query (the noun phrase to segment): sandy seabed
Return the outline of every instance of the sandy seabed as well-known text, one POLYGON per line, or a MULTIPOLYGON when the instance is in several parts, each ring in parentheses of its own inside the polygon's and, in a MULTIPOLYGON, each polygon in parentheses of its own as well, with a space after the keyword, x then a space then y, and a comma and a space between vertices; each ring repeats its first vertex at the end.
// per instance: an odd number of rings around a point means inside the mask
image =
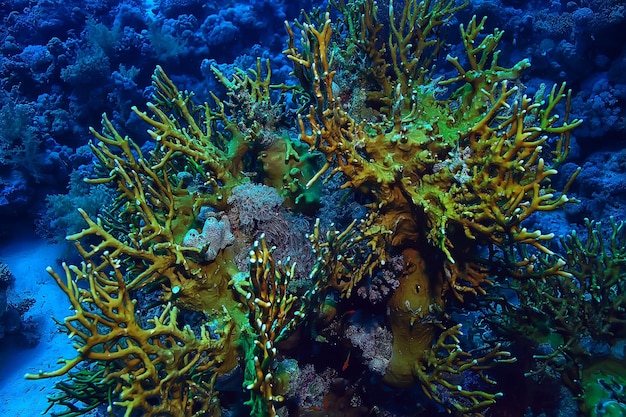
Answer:
MULTIPOLYGON (((61 320, 67 316, 69 304, 65 295, 46 271, 48 265, 61 272, 61 261, 71 250, 67 244, 52 245, 34 236, 5 239, 0 247, 0 260, 8 265, 16 280, 8 292, 9 302, 25 298, 33 298, 35 303, 26 314, 26 318, 34 320, 39 329, 41 338, 35 347, 25 347, 23 341, 11 336, 0 341, 0 411, 2 415, 16 417, 30 417, 39 416, 48 406, 47 395, 51 394, 54 383, 62 378, 35 380, 25 380, 24 374, 55 370, 59 366, 57 362, 60 357, 71 358, 75 356, 70 339, 55 324, 51 317, 61 320)), ((63 411, 61 407, 55 411, 63 411)))

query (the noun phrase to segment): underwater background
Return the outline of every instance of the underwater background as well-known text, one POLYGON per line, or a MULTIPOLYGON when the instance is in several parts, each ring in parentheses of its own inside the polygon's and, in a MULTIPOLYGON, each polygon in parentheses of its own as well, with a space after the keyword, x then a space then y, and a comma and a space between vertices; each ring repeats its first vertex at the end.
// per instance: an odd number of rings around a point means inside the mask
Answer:
POLYGON ((164 0, 142 1, 0 1, 0 408, 6 415, 109 416, 626 416, 626 42, 626 2, 613 0, 543 1, 238 1, 164 0))

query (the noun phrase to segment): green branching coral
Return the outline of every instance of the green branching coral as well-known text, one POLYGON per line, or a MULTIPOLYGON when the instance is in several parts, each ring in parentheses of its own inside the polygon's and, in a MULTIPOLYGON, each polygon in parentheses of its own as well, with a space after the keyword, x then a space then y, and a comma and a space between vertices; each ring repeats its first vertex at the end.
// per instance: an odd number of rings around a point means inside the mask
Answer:
POLYGON ((249 153, 255 155, 260 167, 259 177, 263 183, 276 189, 286 200, 287 205, 299 211, 311 214, 318 207, 321 190, 320 184, 310 187, 305 186, 313 175, 317 164, 318 154, 308 152, 307 146, 301 142, 292 138, 285 127, 288 122, 285 116, 285 92, 295 90, 295 86, 277 85, 271 84, 271 69, 269 60, 266 60, 266 76, 262 77, 261 59, 257 59, 256 68, 249 70, 249 74, 239 69, 232 80, 228 80, 217 68, 211 68, 216 77, 228 90, 229 100, 226 104, 232 116, 229 120, 235 124, 250 146, 249 153), (272 92, 281 92, 278 100, 272 100, 272 92))
MULTIPOLYGON (((626 223, 611 219, 608 230, 599 222, 587 220, 584 240, 574 231, 561 239, 564 259, 563 273, 559 275, 513 282, 512 287, 520 301, 516 304, 499 301, 499 312, 489 320, 511 339, 524 340, 549 346, 547 353, 535 356, 537 367, 529 371, 528 375, 541 375, 549 369, 562 374, 570 389, 579 396, 583 410, 590 415, 591 411, 602 399, 597 397, 599 379, 620 378, 621 366, 615 366, 616 358, 606 354, 626 333, 626 223), (590 397, 589 391, 595 392, 590 397)), ((538 257, 533 264, 553 262, 538 257)))
POLYGON ((276 415, 277 405, 284 401, 283 396, 286 386, 280 382, 281 375, 278 369, 278 352, 275 344, 287 337, 303 321, 307 307, 306 296, 300 299, 287 291, 287 286, 295 274, 295 264, 288 259, 284 263, 273 259, 272 253, 274 248, 268 247, 263 234, 259 241, 255 242, 250 253, 250 269, 248 279, 240 280, 235 278, 231 283, 247 306, 249 330, 243 330, 247 334, 249 346, 244 374, 244 385, 251 393, 251 398, 247 403, 251 408, 251 415, 272 417, 276 415))

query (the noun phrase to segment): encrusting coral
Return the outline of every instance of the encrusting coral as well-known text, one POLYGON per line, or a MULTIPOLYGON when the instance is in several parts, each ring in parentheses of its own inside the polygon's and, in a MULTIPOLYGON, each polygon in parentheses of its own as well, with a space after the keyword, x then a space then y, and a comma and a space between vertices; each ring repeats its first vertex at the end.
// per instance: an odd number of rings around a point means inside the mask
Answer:
POLYGON ((54 372, 28 376, 38 378, 69 374, 71 388, 51 401, 66 404, 90 388, 70 370, 82 363, 92 364, 107 388, 103 402, 155 416, 219 415, 216 379, 242 368, 252 416, 274 416, 288 392, 278 344, 294 333, 306 338, 306 329, 330 325, 365 277, 377 275, 393 260, 403 259, 398 284, 387 298, 387 325, 393 336, 391 357, 382 381, 396 388, 419 384, 430 398, 465 415, 479 413, 502 395, 487 388, 495 383, 486 372, 497 364, 515 360, 497 343, 470 354, 461 349, 461 326, 447 314, 448 304, 486 293, 494 266, 516 278, 572 278, 564 260, 547 248, 551 233, 527 230, 522 223, 535 213, 558 209, 569 201, 565 190, 552 190, 550 180, 569 152, 569 133, 581 120, 568 120, 569 92, 563 84, 527 97, 517 79, 529 63, 526 59, 506 68, 498 63, 501 30, 483 36, 485 21, 474 18, 460 28, 465 57, 446 57, 458 75, 438 78, 432 68, 446 44, 440 33, 464 5, 451 0, 405 2, 399 11, 392 2, 383 18, 373 0, 331 2, 336 18, 324 12, 295 23, 302 37, 297 40, 293 26, 286 23, 289 39, 285 54, 292 61, 297 85, 272 85, 270 65, 262 78, 261 60, 248 74, 240 70, 231 81, 214 68, 215 76, 228 89, 228 103, 213 95, 213 104, 195 104, 191 93, 179 91, 159 66, 153 76, 155 103, 147 103, 152 114, 132 109, 148 125, 155 147, 147 156, 131 138, 121 136, 106 117, 92 147, 103 176, 88 182, 116 186, 118 197, 107 218, 93 220, 83 213, 88 228, 71 237, 84 261, 83 266, 64 266, 65 279, 49 270, 69 298, 75 312, 62 324, 77 341, 78 356, 54 372), (239 245, 242 230, 232 230, 229 215, 232 190, 255 179, 277 190, 287 206, 306 214, 317 213, 322 186, 334 175, 366 204, 366 215, 345 227, 317 222, 309 238, 315 258, 307 291, 290 292, 288 283, 296 277, 294 260, 277 261, 262 235, 252 247, 248 271, 238 270, 234 255, 249 250, 239 245), (296 125, 299 135, 277 128, 283 101, 290 96, 302 105, 296 125), (478 376, 486 389, 465 388, 461 382, 470 372, 478 376), (149 322, 139 320, 153 310, 157 316, 149 322), (200 212, 209 209, 209 218, 201 219, 200 212), (85 237, 97 243, 83 247, 85 237))

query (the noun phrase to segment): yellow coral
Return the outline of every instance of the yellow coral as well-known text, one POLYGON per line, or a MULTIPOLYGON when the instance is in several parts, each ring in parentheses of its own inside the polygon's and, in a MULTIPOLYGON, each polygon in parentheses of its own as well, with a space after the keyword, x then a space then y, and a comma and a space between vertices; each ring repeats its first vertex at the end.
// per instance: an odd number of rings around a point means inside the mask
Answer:
POLYGON ((569 201, 565 191, 553 191, 549 181, 569 152, 569 132, 581 121, 568 119, 570 93, 564 85, 553 87, 547 95, 525 96, 516 78, 529 65, 525 59, 508 68, 499 65, 497 46, 503 32, 481 36, 485 21, 474 18, 460 29, 468 64, 453 56, 446 59, 459 74, 447 79, 433 78, 430 67, 445 44, 438 34, 462 6, 452 0, 406 1, 399 12, 390 1, 387 33, 373 1, 333 2, 340 12, 341 25, 333 24, 327 13, 318 25, 307 17, 299 44, 289 23, 286 55, 293 63, 299 86, 271 85, 269 63, 266 77, 261 77, 261 60, 250 74, 238 71, 231 81, 215 69, 218 80, 230 91, 229 103, 213 97, 214 105, 193 103, 192 94, 179 91, 159 66, 153 77, 156 103, 147 104, 152 114, 133 109, 148 126, 156 148, 146 156, 130 138, 122 137, 105 117, 103 133, 93 132, 99 142, 91 148, 108 175, 89 182, 115 185, 119 194, 111 219, 91 219, 81 211, 88 227, 74 236, 84 266, 64 266, 66 281, 50 270, 76 311, 64 325, 79 342, 79 355, 56 372, 31 377, 57 376, 85 361, 105 361, 104 380, 116 382, 113 390, 128 415, 140 407, 147 413, 190 415, 192 409, 212 414, 217 400, 212 392, 215 378, 236 368, 239 357, 243 357, 252 415, 274 415, 284 393, 275 369, 278 358, 276 343, 300 324, 306 314, 316 312, 325 326, 337 310, 327 303, 329 294, 348 299, 363 279, 381 270, 393 257, 404 260, 399 284, 387 303, 388 322, 393 334, 392 356, 383 380, 393 386, 420 384, 434 400, 444 402, 443 390, 454 391, 448 407, 472 414, 492 403, 500 394, 467 390, 451 383, 447 377, 471 371, 491 382, 482 371, 500 362, 513 360, 497 345, 472 357, 460 348, 460 327, 445 314, 451 296, 459 301, 482 292, 490 282, 487 263, 477 256, 477 247, 504 254, 517 276, 567 276, 561 260, 534 271, 534 257, 515 258, 514 245, 551 255, 544 243, 553 235, 524 228, 523 223, 533 213, 558 209, 569 201), (368 212, 363 220, 350 223, 342 232, 332 224, 324 235, 319 220, 309 238, 317 261, 310 274, 312 288, 298 297, 286 291, 295 265, 275 261, 263 238, 251 249, 249 273, 240 273, 234 259, 238 246, 228 236, 205 257, 206 244, 185 245, 185 236, 202 228, 201 210, 208 207, 221 217, 234 187, 248 181, 249 160, 260 162, 262 180, 288 198, 292 207, 314 204, 316 198, 304 194, 333 175, 341 175, 342 187, 365 196, 368 212), (272 108, 271 91, 292 92, 309 104, 298 118, 299 141, 274 127, 274 120, 259 121, 258 112, 272 108), (157 315, 148 328, 137 322, 133 291, 158 292, 157 315), (199 332, 177 327, 178 308, 192 311, 225 328, 219 337, 210 337, 204 323, 199 332), (348 107, 338 93, 340 85, 354 85, 365 101, 358 110, 348 107), (303 152, 302 142, 322 158, 322 166, 313 170, 314 157, 303 152), (342 71, 337 64, 350 62, 355 72, 342 71), (87 279, 89 287, 82 291, 76 281, 87 279), (349 36, 337 36, 337 28, 343 28, 349 36), (96 240, 86 248, 84 238, 96 240))
POLYGON ((253 415, 272 417, 276 415, 276 406, 284 400, 279 383, 276 369, 278 353, 276 343, 285 338, 303 319, 307 304, 292 294, 288 294, 287 289, 290 280, 294 278, 295 264, 288 259, 284 262, 275 261, 272 255, 273 248, 268 247, 263 234, 250 251, 250 272, 247 279, 233 279, 231 283, 238 293, 248 309, 248 318, 251 329, 252 347, 248 355, 245 382, 246 388, 252 392, 251 400, 247 403, 251 406, 253 415))
POLYGON ((201 325, 198 334, 188 327, 181 329, 177 325, 178 309, 169 304, 155 317, 145 325, 140 322, 135 308, 136 300, 131 299, 121 267, 111 255, 105 253, 102 264, 85 263, 80 267, 63 265, 65 280, 49 267, 48 271, 67 295, 74 313, 63 321, 73 340, 77 341, 77 356, 70 360, 63 360, 63 366, 56 371, 27 375, 29 379, 60 376, 83 363, 109 362, 112 366, 107 367, 100 384, 112 383, 112 391, 119 399, 112 404, 126 408, 125 417, 129 416, 136 410, 141 410, 147 416, 173 415, 180 416, 193 416, 202 411, 209 415, 215 411, 216 403, 213 396, 215 378, 228 355, 227 345, 233 328, 226 312, 222 321, 226 325, 215 336, 211 336, 207 325, 201 325), (82 288, 80 281, 87 281, 87 289, 82 288))
MULTIPOLYGON (((336 97, 333 88, 339 75, 329 58, 343 52, 333 48, 333 24, 327 17, 317 26, 312 23, 301 25, 303 48, 297 49, 292 29, 287 53, 312 101, 307 115, 299 119, 302 140, 325 155, 326 163, 311 182, 317 181, 327 173, 341 174, 344 186, 370 195, 373 202, 368 208, 376 213, 374 227, 388 232, 380 256, 385 259, 390 251, 402 251, 408 271, 390 301, 389 318, 394 336, 394 351, 385 379, 391 384, 406 385, 417 379, 429 390, 434 390, 433 379, 418 371, 426 361, 442 325, 439 318, 445 309, 445 295, 452 294, 462 301, 464 294, 482 292, 482 285, 489 283, 486 268, 476 260, 472 250, 480 244, 505 250, 512 244, 525 244, 545 253, 552 253, 542 244, 553 235, 539 231, 529 231, 521 225, 532 213, 557 209, 569 201, 565 193, 555 193, 550 187, 549 177, 557 173, 556 167, 568 154, 569 132, 581 122, 567 119, 569 94, 564 85, 554 87, 546 97, 526 97, 513 82, 529 64, 524 60, 507 69, 499 65, 497 47, 501 31, 480 38, 484 23, 473 18, 461 32, 470 68, 465 70, 456 57, 447 59, 460 73, 451 79, 430 79, 424 70, 442 44, 430 38, 433 28, 445 24, 456 9, 453 2, 438 1, 428 2, 406 1, 401 15, 396 15, 392 4, 389 9, 390 34, 385 55, 377 36, 381 31, 374 2, 367 0, 343 7, 343 20, 355 36, 338 41, 344 50, 361 51, 363 61, 372 62, 359 74, 349 74, 374 86, 368 94, 370 104, 378 110, 379 117, 360 121, 336 97), (563 102, 567 117, 559 117, 555 112, 563 102), (455 90, 445 93, 447 86, 455 86, 455 90), (552 145, 557 151, 550 153, 546 149, 552 145)), ((563 264, 559 263, 543 273, 558 275, 563 264)))

